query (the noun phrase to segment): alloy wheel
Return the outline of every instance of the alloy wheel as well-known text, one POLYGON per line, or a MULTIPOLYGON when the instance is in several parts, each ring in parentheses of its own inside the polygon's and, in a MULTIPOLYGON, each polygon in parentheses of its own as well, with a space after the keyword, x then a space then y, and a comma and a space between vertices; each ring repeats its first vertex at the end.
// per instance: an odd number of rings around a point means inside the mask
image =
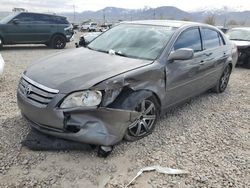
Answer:
POLYGON ((57 37, 55 41, 55 44, 56 48, 60 49, 61 48, 64 46, 64 42, 62 38, 61 37, 57 37))
POLYGON ((220 80, 220 90, 223 91, 225 90, 228 84, 231 72, 231 70, 229 66, 224 70, 224 71, 222 76, 220 80))
POLYGON ((136 107, 136 111, 140 112, 140 116, 128 127, 128 130, 129 134, 135 137, 141 137, 145 135, 150 132, 153 127, 154 124, 156 119, 156 109, 155 105, 152 101, 145 99, 136 107))

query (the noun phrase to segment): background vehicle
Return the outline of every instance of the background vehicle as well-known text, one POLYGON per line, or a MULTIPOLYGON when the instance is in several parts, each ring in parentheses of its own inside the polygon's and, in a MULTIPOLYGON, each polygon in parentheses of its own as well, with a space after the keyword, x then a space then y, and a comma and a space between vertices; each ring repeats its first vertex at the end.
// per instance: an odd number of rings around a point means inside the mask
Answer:
POLYGON ((73 30, 78 30, 79 28, 79 24, 73 23, 71 23, 73 28, 73 30))
POLYGON ((90 23, 82 25, 81 27, 81 31, 89 31, 89 32, 93 31, 97 31, 97 23, 93 22, 90 22, 90 23))
POLYGON ((236 46, 237 46, 239 54, 238 62, 237 64, 250 69, 250 28, 244 27, 246 28, 234 28, 228 31, 227 34, 227 35, 231 41, 233 41, 236 46))
POLYGON ((112 146, 124 139, 132 142, 151 134, 160 115, 165 113, 167 109, 211 89, 217 93, 223 93, 227 87, 233 66, 232 49, 231 43, 220 30, 214 27, 197 23, 165 20, 148 20, 146 21, 124 22, 103 33, 84 48, 80 48, 47 58, 34 64, 26 70, 21 79, 18 89, 17 98, 18 104, 25 118, 29 120, 34 128, 47 134, 67 139, 101 146, 99 151, 104 155, 111 150, 112 146))
POLYGON ((104 23, 106 24, 102 24, 98 29, 100 32, 104 32, 111 28, 112 26, 112 24, 104 23))
POLYGON ((221 26, 215 26, 222 31, 224 33, 226 33, 229 29, 227 27, 221 26))
POLYGON ((5 64, 4 60, 1 55, 0 53, 0 77, 3 73, 3 72, 5 64))
POLYGON ((92 33, 85 33, 85 34, 80 36, 79 43, 76 43, 76 47, 82 46, 83 47, 87 46, 87 45, 102 33, 103 32, 94 32, 92 33))
POLYGON ((17 44, 43 44, 57 49, 61 49, 65 47, 66 43, 73 39, 73 33, 72 25, 67 21, 65 17, 58 16, 54 15, 42 14, 38 13, 20 12, 22 13, 14 13, 8 16, 0 21, 0 44, 4 45, 17 44))

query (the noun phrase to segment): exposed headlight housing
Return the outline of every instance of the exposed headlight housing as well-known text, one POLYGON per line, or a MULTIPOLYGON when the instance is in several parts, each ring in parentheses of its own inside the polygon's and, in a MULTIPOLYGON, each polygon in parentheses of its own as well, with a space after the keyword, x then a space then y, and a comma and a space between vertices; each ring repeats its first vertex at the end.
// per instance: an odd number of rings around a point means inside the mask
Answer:
POLYGON ((60 108, 66 108, 83 107, 92 107, 96 106, 100 104, 102 99, 102 95, 101 91, 97 91, 85 90, 87 91, 83 91, 75 92, 67 96, 64 100, 60 106, 60 108))

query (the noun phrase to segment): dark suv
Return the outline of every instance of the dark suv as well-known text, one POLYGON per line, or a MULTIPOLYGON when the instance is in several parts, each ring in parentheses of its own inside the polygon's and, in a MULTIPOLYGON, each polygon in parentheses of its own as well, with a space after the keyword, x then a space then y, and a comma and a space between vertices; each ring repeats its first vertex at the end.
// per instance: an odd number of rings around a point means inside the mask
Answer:
POLYGON ((65 17, 54 15, 35 13, 21 12, 23 13, 14 13, 4 18, 0 22, 0 49, 2 45, 17 44, 44 44, 48 46, 52 47, 56 49, 62 49, 65 47, 66 43, 73 39, 74 32, 72 26, 65 17))

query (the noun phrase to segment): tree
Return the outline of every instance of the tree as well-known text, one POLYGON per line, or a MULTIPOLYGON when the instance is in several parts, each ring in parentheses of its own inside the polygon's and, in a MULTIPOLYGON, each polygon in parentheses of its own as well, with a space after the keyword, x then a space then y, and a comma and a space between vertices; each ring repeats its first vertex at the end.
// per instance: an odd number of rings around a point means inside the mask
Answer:
POLYGON ((238 23, 234 20, 230 20, 227 24, 227 25, 232 26, 238 25, 238 23))
POLYGON ((246 20, 242 21, 240 23, 241 26, 245 26, 246 24, 246 20))
POLYGON ((185 17, 185 18, 182 19, 182 21, 192 21, 190 19, 185 17))
POLYGON ((212 16, 207 16, 204 21, 205 23, 211 25, 215 25, 216 22, 215 17, 214 15, 210 15, 212 16))

